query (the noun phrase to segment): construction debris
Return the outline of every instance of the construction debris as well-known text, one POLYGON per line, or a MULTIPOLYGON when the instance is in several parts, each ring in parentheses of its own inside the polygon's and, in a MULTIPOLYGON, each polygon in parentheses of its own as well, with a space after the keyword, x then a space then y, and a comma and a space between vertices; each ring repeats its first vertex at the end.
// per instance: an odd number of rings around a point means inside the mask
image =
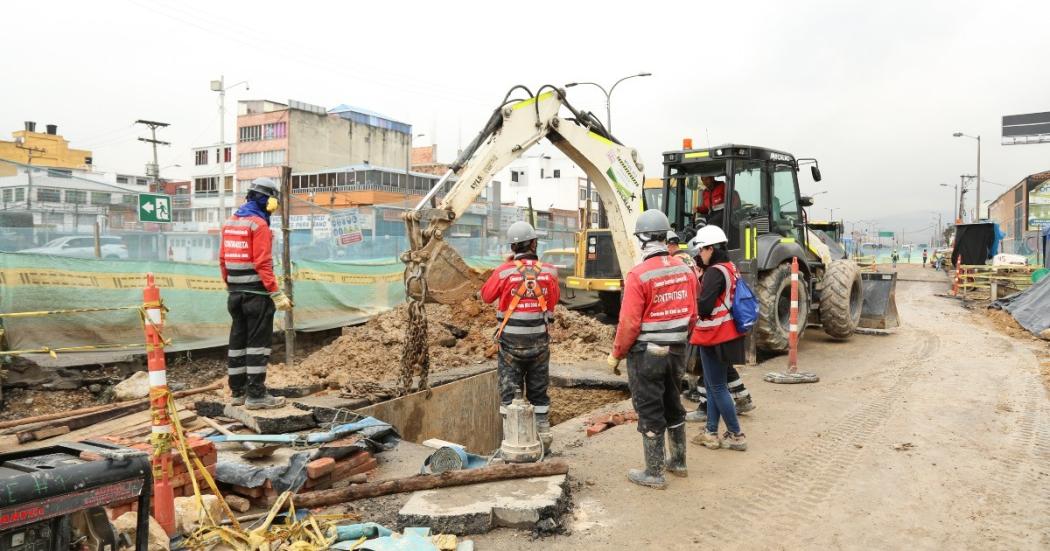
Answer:
POLYGON ((610 428, 628 423, 629 422, 638 422, 638 414, 634 411, 625 411, 598 415, 590 418, 586 422, 586 433, 588 437, 593 436, 610 428))
POLYGON ((114 399, 118 401, 127 401, 145 398, 149 393, 150 388, 149 375, 147 371, 138 371, 128 378, 113 386, 114 399))

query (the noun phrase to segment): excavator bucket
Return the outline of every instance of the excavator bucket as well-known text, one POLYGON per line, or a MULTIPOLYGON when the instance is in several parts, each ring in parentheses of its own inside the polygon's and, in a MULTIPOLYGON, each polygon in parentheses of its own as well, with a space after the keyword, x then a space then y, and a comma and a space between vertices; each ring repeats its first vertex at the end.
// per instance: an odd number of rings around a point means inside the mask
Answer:
POLYGON ((900 323, 895 297, 895 290, 897 278, 897 273, 861 272, 864 297, 859 327, 869 329, 889 329, 899 327, 900 323))
MULTIPOLYGON (((427 257, 425 276, 427 287, 426 301, 451 305, 461 303, 471 298, 481 287, 488 275, 469 266, 454 248, 439 239, 432 239, 421 250, 427 257)), ((410 284, 409 293, 418 294, 418 287, 410 284)))

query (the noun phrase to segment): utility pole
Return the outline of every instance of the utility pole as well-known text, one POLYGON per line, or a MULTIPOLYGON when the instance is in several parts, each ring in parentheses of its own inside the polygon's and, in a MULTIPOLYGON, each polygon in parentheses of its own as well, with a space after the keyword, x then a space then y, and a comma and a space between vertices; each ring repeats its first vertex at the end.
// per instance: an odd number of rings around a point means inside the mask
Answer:
POLYGON ((27 176, 27 204, 26 208, 27 212, 31 212, 32 204, 32 169, 33 153, 43 153, 47 151, 42 148, 24 145, 16 142, 16 147, 24 150, 27 152, 28 162, 28 167, 26 172, 27 176))
POLYGON ((151 139, 139 137, 138 140, 144 142, 152 144, 152 148, 153 160, 152 164, 147 164, 147 176, 152 178, 155 189, 159 189, 159 169, 157 149, 157 144, 168 146, 172 145, 168 142, 162 141, 156 139, 156 132, 157 128, 164 128, 169 126, 168 123, 144 120, 135 120, 135 124, 141 124, 150 128, 151 132, 151 139))
POLYGON ((219 180, 217 187, 218 191, 218 215, 217 219, 220 227, 225 219, 225 153, 226 149, 225 138, 225 92, 228 90, 243 84, 246 90, 250 90, 250 84, 246 81, 241 81, 228 86, 225 85, 224 75, 220 75, 220 79, 210 81, 210 89, 219 93, 219 113, 220 145, 218 162, 220 171, 219 180))

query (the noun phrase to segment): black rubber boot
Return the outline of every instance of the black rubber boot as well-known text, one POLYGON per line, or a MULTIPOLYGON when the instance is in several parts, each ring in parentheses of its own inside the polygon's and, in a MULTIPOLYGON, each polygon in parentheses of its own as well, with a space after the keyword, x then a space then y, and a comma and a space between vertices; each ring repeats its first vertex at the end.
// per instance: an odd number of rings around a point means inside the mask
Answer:
POLYGON ((686 461, 686 425, 683 423, 667 429, 667 436, 669 452, 669 456, 666 462, 666 469, 668 473, 680 477, 688 477, 686 461))
POLYGON ((659 489, 666 489, 666 481, 662 474, 665 460, 665 441, 663 431, 650 436, 643 433, 643 447, 646 466, 645 470, 635 469, 629 470, 627 477, 632 482, 639 485, 659 489))
POLYGON ((246 389, 246 376, 243 372, 238 374, 232 374, 228 375, 228 382, 231 392, 231 405, 238 406, 244 405, 246 389))
POLYGON ((260 409, 273 409, 283 407, 286 402, 285 397, 272 396, 266 392, 265 381, 265 373, 259 374, 247 374, 247 397, 244 403, 245 409, 253 410, 260 409))

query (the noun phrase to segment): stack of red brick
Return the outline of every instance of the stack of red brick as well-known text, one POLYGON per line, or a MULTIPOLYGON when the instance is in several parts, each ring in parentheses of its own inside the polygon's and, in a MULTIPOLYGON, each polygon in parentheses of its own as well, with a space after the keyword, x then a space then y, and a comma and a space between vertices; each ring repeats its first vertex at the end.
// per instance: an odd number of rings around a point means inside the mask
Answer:
MULTIPOLYGON (((170 459, 172 470, 169 480, 175 497, 192 496, 194 492, 190 476, 178 450, 172 449, 170 459)), ((216 468, 217 453, 213 442, 192 436, 187 439, 187 443, 200 460, 214 480, 216 468)), ((115 437, 106 436, 101 439, 152 454, 152 447, 149 443, 139 442, 131 442, 115 437)), ((111 520, 126 512, 137 510, 137 501, 119 505, 108 508, 111 520)), ((202 473, 195 471, 195 476, 201 493, 212 493, 206 482, 202 473)), ((91 461, 103 459, 98 454, 88 451, 83 451, 79 457, 83 460, 91 461)))
POLYGON ((596 415, 590 418, 586 421, 586 433, 588 437, 593 436, 610 428, 630 422, 638 422, 638 414, 634 411, 625 411, 623 412, 609 413, 596 415))
MULTIPOLYGON (((367 451, 361 450, 339 460, 328 457, 313 460, 306 464, 307 480, 297 493, 302 493, 344 487, 350 483, 346 480, 354 475, 367 473, 377 468, 377 460, 367 451)), ((264 507, 272 506, 278 494, 269 479, 263 485, 252 488, 235 485, 228 485, 223 489, 251 500, 253 505, 264 507)))

